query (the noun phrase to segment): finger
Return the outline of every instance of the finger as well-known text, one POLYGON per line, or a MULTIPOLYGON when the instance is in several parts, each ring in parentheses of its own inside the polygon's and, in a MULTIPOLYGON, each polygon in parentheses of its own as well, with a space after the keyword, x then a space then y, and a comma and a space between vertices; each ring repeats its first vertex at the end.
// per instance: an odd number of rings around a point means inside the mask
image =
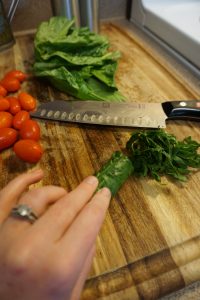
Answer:
POLYGON ((80 275, 75 285, 71 294, 70 300, 79 300, 81 295, 82 290, 89 273, 95 253, 95 244, 90 251, 86 260, 83 267, 82 267, 80 271, 80 275))
POLYGON ((21 195, 27 188, 28 186, 41 180, 43 176, 43 172, 40 168, 31 172, 22 174, 18 176, 7 184, 0 192, 0 222, 1 224, 8 215, 11 209, 21 195))
POLYGON ((89 200, 90 200, 96 189, 98 184, 98 179, 93 176, 89 176, 75 189, 57 202, 51 207, 49 209, 37 222, 32 230, 38 231, 38 228, 48 239, 57 241, 63 234, 70 225, 76 216, 89 200))
MULTIPOLYGON (((29 191, 23 195, 20 199, 18 203, 20 204, 24 204, 31 208, 34 213, 38 218, 47 210, 50 205, 61 198, 67 194, 67 191, 63 188, 55 186, 46 186, 39 188, 29 191)), ((14 227, 15 229, 15 235, 17 230, 21 230, 26 227, 31 225, 32 226, 36 225, 34 224, 36 223, 32 224, 26 219, 20 219, 10 215, 4 223, 4 228, 6 225, 6 227, 8 233, 9 227, 12 232, 14 227)), ((36 222, 38 221, 37 219, 36 222)))
POLYGON ((101 226, 105 217, 106 212, 110 202, 111 194, 108 188, 104 188, 98 192, 93 198, 84 208, 77 217, 68 229, 63 237, 59 242, 60 244, 60 249, 59 256, 64 262, 65 258, 65 254, 68 253, 67 258, 75 267, 83 262, 86 258, 89 251, 94 243, 99 232, 101 226))

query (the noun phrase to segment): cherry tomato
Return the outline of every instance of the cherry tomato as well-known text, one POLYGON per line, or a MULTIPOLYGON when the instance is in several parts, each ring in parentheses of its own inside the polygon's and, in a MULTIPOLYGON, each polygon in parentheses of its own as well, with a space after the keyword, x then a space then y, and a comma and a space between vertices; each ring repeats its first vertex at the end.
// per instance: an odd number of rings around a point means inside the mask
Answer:
POLYGON ((0 83, 0 96, 6 97, 5 96, 7 95, 7 91, 0 83))
POLYGON ((40 144, 37 142, 33 140, 27 139, 23 139, 25 140, 20 140, 16 142, 13 148, 14 151, 17 156, 21 159, 25 161, 30 163, 34 163, 38 162, 41 158, 43 153, 43 150, 40 144))
POLYGON ((0 111, 4 111, 9 110, 10 106, 10 105, 9 101, 5 98, 1 98, 3 99, 0 99, 0 111))
POLYGON ((9 101, 10 105, 10 110, 9 108, 10 113, 14 115, 18 113, 21 109, 20 103, 18 99, 15 97, 7 97, 6 99, 9 101))
POLYGON ((16 142, 17 138, 18 135, 16 130, 12 128, 0 128, 0 150, 2 150, 9 147, 16 142))
POLYGON ((13 116, 8 112, 2 111, 0 113, 0 128, 2 128, 11 127, 12 125, 13 116))
POLYGON ((37 122, 30 119, 30 120, 25 121, 22 126, 19 133, 21 138, 24 139, 30 139, 38 141, 40 138, 40 128, 37 122))
POLYGON ((9 72, 5 75, 4 79, 5 78, 12 78, 17 79, 21 82, 22 82, 27 79, 27 74, 26 74, 19 70, 13 70, 9 72))
POLYGON ((0 83, 8 92, 15 92, 19 90, 20 88, 20 81, 18 79, 14 78, 7 78, 5 77, 0 83))
POLYGON ((19 101, 21 106, 23 110, 31 111, 35 109, 36 107, 36 99, 29 94, 24 92, 21 92, 18 96, 19 101))
POLYGON ((29 112, 22 110, 18 112, 13 118, 13 126, 14 128, 19 130, 23 126, 24 122, 30 119, 30 117, 29 112))

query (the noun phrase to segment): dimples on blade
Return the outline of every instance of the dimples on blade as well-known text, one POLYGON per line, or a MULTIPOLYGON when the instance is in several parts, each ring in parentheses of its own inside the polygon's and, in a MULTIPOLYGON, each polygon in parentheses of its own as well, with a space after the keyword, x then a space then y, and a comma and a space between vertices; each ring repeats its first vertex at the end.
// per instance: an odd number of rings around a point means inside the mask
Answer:
POLYGON ((35 117, 52 120, 67 122, 73 122, 90 124, 107 125, 130 127, 138 127, 161 128, 165 128, 166 126, 165 122, 166 116, 162 108, 161 104, 157 103, 116 103, 92 101, 61 101, 57 100, 59 101, 55 101, 42 104, 37 111, 32 113, 32 116, 35 117))

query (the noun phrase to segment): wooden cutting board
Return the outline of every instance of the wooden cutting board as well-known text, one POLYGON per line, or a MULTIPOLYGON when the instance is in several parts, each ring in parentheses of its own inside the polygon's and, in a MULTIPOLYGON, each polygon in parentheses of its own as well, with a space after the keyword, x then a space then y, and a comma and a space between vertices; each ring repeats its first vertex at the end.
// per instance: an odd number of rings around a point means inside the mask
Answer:
MULTIPOLYGON (((81 298, 87 300, 93 299, 114 300, 155 299, 185 286, 200 279, 200 173, 196 172, 190 176, 188 182, 183 184, 166 179, 163 185, 150 179, 129 178, 117 195, 111 202, 103 227, 97 239, 97 250, 91 271, 81 298)), ((60 185, 71 190, 85 177, 96 172, 110 157, 115 150, 123 150, 132 130, 123 128, 88 126, 54 122, 40 121, 42 133, 42 142, 45 152, 38 166, 45 170, 45 176, 43 181, 35 186, 50 184, 60 185)), ((111 23, 102 25, 102 33, 108 35, 113 49, 121 50, 122 56, 119 65, 116 78, 119 89, 130 101, 153 102, 161 102, 167 99, 195 99, 200 96, 192 91, 180 81, 153 56, 137 40, 134 36, 127 33, 121 28, 111 23)), ((33 34, 17 36, 14 48, 0 54, 0 75, 11 69, 19 69, 31 73, 31 67, 34 60, 33 47, 33 34)), ((6 150, 1 154, 0 167, 1 176, 0 181, 0 188, 18 174, 36 167, 20 161, 11 150, 6 150)), ((34 95, 41 102, 57 99, 67 99, 66 95, 59 92, 40 80, 33 78, 23 85, 23 89, 34 95)), ((200 123, 176 121, 168 123, 166 130, 181 139, 188 136, 200 141, 200 123)))

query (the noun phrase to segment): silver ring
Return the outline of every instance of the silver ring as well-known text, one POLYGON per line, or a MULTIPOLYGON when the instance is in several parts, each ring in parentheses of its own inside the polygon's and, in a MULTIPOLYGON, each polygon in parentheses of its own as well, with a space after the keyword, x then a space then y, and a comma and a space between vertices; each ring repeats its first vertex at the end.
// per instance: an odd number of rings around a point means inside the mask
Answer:
POLYGON ((16 218, 27 220, 31 223, 34 223, 38 218, 34 213, 30 207, 29 207, 25 204, 20 204, 18 205, 11 210, 11 216, 18 217, 16 218))

